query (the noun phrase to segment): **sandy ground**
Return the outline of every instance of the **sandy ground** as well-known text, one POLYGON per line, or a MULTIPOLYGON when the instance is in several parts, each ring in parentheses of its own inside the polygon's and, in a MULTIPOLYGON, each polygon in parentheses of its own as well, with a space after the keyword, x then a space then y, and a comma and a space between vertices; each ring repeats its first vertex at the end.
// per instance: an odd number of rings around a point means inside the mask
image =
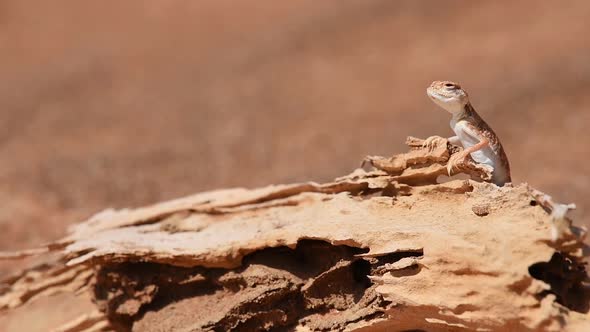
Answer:
POLYGON ((590 166, 585 160, 590 140, 590 45, 587 41, 590 2, 582 0, 560 4, 532 1, 504 1, 486 2, 446 1, 440 5, 410 1, 368 0, 316 1, 261 1, 239 2, 227 0, 180 1, 172 3, 103 1, 83 4, 77 1, 42 2, 26 0, 3 0, 0 5, 0 152, 3 157, 0 166, 0 250, 28 247, 63 236, 67 226, 105 208, 142 205, 208 189, 310 180, 325 181, 354 169, 366 154, 388 155, 402 151, 405 136, 450 135, 449 116, 426 99, 424 88, 434 79, 458 80, 470 93, 473 104, 500 136, 511 161, 515 183, 526 181, 564 201, 579 203, 575 217, 588 225, 590 166))

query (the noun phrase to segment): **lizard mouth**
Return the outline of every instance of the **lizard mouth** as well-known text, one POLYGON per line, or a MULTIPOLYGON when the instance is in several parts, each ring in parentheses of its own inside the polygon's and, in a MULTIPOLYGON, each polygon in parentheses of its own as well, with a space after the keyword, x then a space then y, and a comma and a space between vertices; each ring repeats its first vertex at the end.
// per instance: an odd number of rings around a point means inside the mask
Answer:
POLYGON ((439 106, 451 113, 455 113, 460 108, 461 101, 455 96, 450 96, 439 93, 435 91, 427 90, 427 94, 432 101, 439 106))
POLYGON ((427 91, 427 95, 432 99, 444 101, 444 100, 449 98, 448 96, 444 96, 434 91, 431 91, 429 88, 427 91))

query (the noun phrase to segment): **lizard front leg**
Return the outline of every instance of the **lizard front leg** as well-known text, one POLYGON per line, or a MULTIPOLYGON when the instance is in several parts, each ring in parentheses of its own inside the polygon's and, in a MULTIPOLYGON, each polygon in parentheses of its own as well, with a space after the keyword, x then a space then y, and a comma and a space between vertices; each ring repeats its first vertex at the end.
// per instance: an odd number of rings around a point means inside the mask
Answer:
POLYGON ((467 157, 472 153, 477 151, 489 145, 489 140, 485 138, 478 142, 478 143, 455 154, 450 158, 447 164, 447 171, 450 177, 453 171, 458 164, 465 162, 467 157))

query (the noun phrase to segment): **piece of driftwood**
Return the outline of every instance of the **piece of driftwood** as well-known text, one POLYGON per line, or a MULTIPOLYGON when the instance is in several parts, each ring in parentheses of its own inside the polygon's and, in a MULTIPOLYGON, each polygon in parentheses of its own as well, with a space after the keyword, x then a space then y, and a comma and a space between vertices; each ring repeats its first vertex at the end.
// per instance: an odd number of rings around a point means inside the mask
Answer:
POLYGON ((583 262, 585 229, 573 226, 565 214, 573 206, 560 204, 525 184, 501 187, 472 179, 489 179, 489 170, 470 162, 460 167, 471 179, 452 179, 444 183, 437 183, 446 173, 445 162, 456 149, 443 140, 434 148, 423 148, 421 140, 409 138, 410 152, 389 158, 367 157, 376 170, 359 170, 326 184, 308 183, 270 186, 257 189, 232 189, 209 192, 141 208, 117 211, 107 210, 72 228, 65 239, 37 249, 0 255, 4 259, 34 258, 36 263, 3 281, 0 290, 0 325, 6 331, 252 331, 261 330, 294 331, 392 331, 415 330, 438 331, 590 331, 589 302, 586 271, 583 262))

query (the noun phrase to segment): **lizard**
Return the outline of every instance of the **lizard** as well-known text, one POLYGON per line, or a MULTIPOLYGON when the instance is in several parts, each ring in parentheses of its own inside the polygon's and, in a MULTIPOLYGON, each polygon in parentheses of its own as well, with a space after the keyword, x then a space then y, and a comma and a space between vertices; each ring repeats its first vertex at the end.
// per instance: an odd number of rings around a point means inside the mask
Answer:
MULTIPOLYGON (((451 156, 447 164, 447 170, 449 177, 459 163, 465 162, 469 155, 478 163, 489 165, 493 168, 491 181, 500 187, 511 181, 510 168, 507 156, 498 137, 486 122, 480 117, 471 104, 467 92, 459 84, 449 81, 434 81, 426 90, 427 94, 433 102, 452 114, 450 125, 456 136, 448 138, 448 142, 454 145, 462 145, 465 149, 451 156)), ((424 145, 430 147, 440 137, 434 136, 425 140, 424 145)))

